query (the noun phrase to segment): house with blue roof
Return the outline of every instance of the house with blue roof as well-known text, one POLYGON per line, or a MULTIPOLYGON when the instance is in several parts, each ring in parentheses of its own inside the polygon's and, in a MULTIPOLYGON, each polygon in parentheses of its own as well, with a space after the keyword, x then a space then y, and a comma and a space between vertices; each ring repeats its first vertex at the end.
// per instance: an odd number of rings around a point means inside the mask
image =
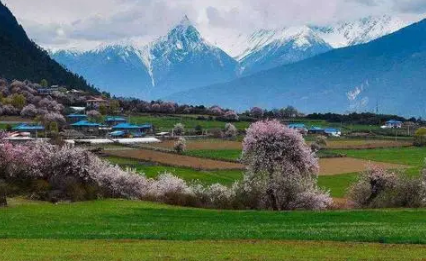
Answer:
POLYGON ((68 122, 71 123, 76 123, 80 121, 87 120, 88 118, 89 117, 85 114, 71 114, 66 116, 68 122))
POLYGON ((390 120, 385 123, 386 128, 402 128, 402 126, 403 122, 398 120, 390 120))
POLYGON ((35 124, 28 124, 24 123, 14 127, 12 130, 14 131, 21 132, 26 132, 35 133, 40 132, 45 130, 45 127, 41 125, 35 124))
POLYGON ((308 130, 309 135, 310 134, 317 135, 325 135, 325 129, 321 127, 318 127, 314 126, 312 127, 308 130))
POLYGON ((99 128, 103 126, 102 125, 98 123, 90 122, 86 120, 82 120, 70 125, 72 128, 82 132, 96 135, 94 134, 99 134, 99 128))
POLYGON ((324 131, 325 134, 330 137, 340 137, 342 134, 340 130, 336 128, 326 128, 324 131))
POLYGON ((107 116, 105 119, 105 124, 107 124, 109 126, 113 126, 123 123, 127 123, 127 119, 125 117, 119 116, 107 116))
POLYGON ((301 123, 292 123, 294 124, 289 124, 288 127, 289 128, 297 131, 303 134, 306 134, 307 133, 307 129, 305 124, 301 123))
POLYGON ((113 133, 112 131, 109 135, 111 136, 116 135, 124 136, 141 137, 143 136, 152 129, 152 125, 148 124, 140 125, 136 125, 128 123, 121 123, 112 127, 113 133))

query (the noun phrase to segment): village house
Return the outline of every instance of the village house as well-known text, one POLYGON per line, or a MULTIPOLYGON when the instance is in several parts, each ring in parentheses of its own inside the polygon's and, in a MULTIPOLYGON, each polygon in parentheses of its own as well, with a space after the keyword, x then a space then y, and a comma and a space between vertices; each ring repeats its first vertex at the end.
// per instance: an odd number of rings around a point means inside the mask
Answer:
POLYGON ((86 101, 86 107, 90 109, 99 109, 99 107, 103 105, 108 107, 109 104, 108 101, 102 98, 98 97, 94 97, 89 99, 86 101))

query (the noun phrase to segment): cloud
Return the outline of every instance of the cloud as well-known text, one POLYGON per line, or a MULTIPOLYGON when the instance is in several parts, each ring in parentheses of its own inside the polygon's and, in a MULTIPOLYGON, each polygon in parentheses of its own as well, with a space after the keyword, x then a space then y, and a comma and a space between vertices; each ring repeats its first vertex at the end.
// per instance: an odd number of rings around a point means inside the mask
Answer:
POLYGON ((422 0, 329 0, 325 1, 311 0, 175 0, 77 0, 70 1, 64 0, 3 0, 12 10, 27 31, 31 38, 43 46, 50 48, 57 48, 82 45, 89 47, 104 42, 115 42, 131 37, 143 38, 148 41, 166 33, 170 28, 181 20, 184 15, 188 15, 206 38, 214 38, 239 32, 250 32, 255 29, 264 28, 272 28, 310 23, 315 24, 324 24, 339 20, 353 19, 368 15, 381 13, 410 15, 426 12, 426 1, 422 0))
POLYGON ((393 0, 393 8, 398 12, 409 13, 422 14, 426 12, 426 1, 424 0, 393 0))

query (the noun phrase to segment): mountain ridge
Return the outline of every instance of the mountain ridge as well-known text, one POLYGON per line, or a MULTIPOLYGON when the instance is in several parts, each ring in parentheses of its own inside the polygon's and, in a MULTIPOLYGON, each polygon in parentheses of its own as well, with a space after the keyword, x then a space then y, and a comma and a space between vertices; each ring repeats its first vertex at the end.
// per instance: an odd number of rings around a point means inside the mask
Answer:
POLYGON ((425 116, 426 112, 421 97, 425 97, 426 91, 423 84, 426 80, 426 19, 422 21, 368 43, 334 50, 294 64, 285 65, 226 83, 175 94, 167 97, 167 99, 174 99, 178 102, 199 103, 207 105, 218 104, 240 110, 255 106, 267 108, 280 107, 292 105, 306 112, 327 112, 372 111, 378 108, 388 113, 401 114, 409 116, 425 116), (200 97, 195 93, 204 93, 200 97))
POLYGON ((11 11, 0 1, 0 76, 9 80, 20 79, 26 79, 35 82, 40 82, 43 78, 52 84, 64 85, 68 87, 98 93, 98 90, 88 84, 84 78, 69 71, 60 66, 57 62, 50 58, 48 53, 29 39, 24 29, 19 23, 11 11))

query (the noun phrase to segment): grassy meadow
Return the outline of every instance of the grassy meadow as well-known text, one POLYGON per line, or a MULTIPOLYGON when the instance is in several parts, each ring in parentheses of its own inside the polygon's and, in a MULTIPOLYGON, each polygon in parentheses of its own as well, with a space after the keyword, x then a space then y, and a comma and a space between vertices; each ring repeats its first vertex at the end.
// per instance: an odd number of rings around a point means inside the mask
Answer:
POLYGON ((355 260, 397 260, 397 257, 404 257, 404 260, 422 260, 426 253, 426 247, 419 245, 389 245, 366 243, 305 242, 293 241, 206 241, 161 241, 151 240, 147 241, 133 240, 37 240, 16 239, 12 240, 0 240, 0 245, 3 249, 0 253, 0 260, 17 261, 25 261, 29 260, 36 261, 114 261, 118 260, 135 261, 155 261, 159 260, 178 261, 197 261, 201 260, 212 261, 232 260, 237 261, 255 260, 264 261, 287 260, 297 261, 338 260, 350 261, 355 260))
POLYGON ((112 240, 123 239, 190 241, 199 240, 295 240, 392 243, 402 244, 406 243, 421 244, 426 244, 426 209, 412 210, 358 210, 318 212, 312 211, 279 212, 257 211, 225 211, 185 208, 168 206, 154 203, 120 200, 103 200, 70 204, 64 203, 54 205, 46 203, 28 202, 20 200, 11 200, 11 207, 4 209, 0 209, 0 239, 71 239, 75 240, 104 239, 112 240))
MULTIPOLYGON (((244 211, 212 210, 177 207, 148 202, 124 200, 99 200, 87 202, 52 204, 12 197, 9 201, 9 207, 0 209, 0 260, 14 261, 111 260, 265 260, 426 260, 426 209, 346 210, 277 212, 248 210, 244 211)), ((423 167, 426 156, 426 148, 405 147, 407 143, 392 140, 338 139, 331 138, 327 149, 320 152, 320 157, 326 158, 342 155, 350 158, 405 165, 409 174, 418 174, 423 167), (396 148, 374 148, 390 146, 396 148)), ((196 181, 206 185, 217 183, 230 186, 243 176, 243 170, 202 170, 198 168, 180 167, 123 157, 105 156, 106 160, 123 168, 131 168, 152 178, 166 172, 171 173, 189 182, 196 181)), ((235 142, 210 139, 202 141, 188 140, 188 149, 184 155, 197 159, 214 159, 221 164, 225 161, 237 161, 241 155, 240 140, 235 142)), ((213 120, 197 120, 197 116, 139 116, 131 117, 131 123, 150 123, 156 125, 158 131, 170 131, 176 123, 182 123, 192 131, 198 124, 205 129, 222 129, 225 123, 213 120)), ((334 176, 319 176, 318 181, 320 187, 330 191, 332 198, 344 199, 348 189, 360 173, 342 173, 334 176)), ((364 126, 342 126, 343 131, 372 129, 378 127, 364 126)), ((307 126, 339 126, 320 121, 306 121, 307 126)), ((239 122, 235 124, 240 131, 250 126, 248 122, 239 122)), ((171 150, 174 142, 159 144, 160 149, 171 150)), ((105 150, 111 149, 120 152, 120 147, 114 146, 105 146, 105 150)), ((157 145, 149 145, 148 150, 153 151, 157 145)), ((308 136, 307 142, 314 141, 315 137, 308 136)))

